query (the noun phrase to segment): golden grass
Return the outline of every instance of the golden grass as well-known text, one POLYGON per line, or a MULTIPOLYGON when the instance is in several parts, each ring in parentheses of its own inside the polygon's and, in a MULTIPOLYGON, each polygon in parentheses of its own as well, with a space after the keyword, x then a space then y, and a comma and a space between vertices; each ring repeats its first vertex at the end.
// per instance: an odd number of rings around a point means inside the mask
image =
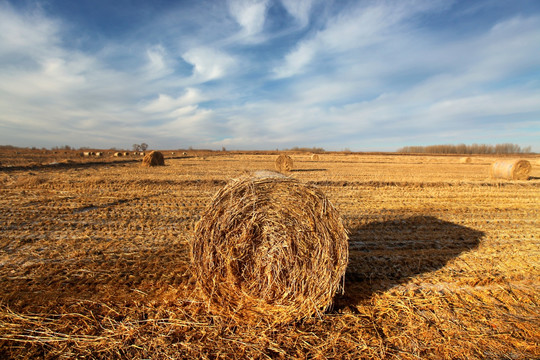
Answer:
MULTIPOLYGON (((333 308, 302 320, 286 324, 236 324, 210 312, 200 298, 190 270, 189 244, 195 226, 216 192, 234 178, 251 171, 274 168, 274 154, 221 154, 169 159, 167 167, 141 168, 138 163, 107 162, 84 167, 74 163, 61 168, 15 169, 1 168, 0 225, 0 358, 183 358, 266 359, 270 358, 421 359, 539 359, 540 319, 540 230, 538 226, 540 195, 540 170, 533 166, 529 181, 504 181, 488 178, 492 157, 477 158, 469 166, 461 166, 454 157, 436 156, 359 155, 326 154, 315 169, 309 155, 295 157, 294 179, 319 187, 339 211, 350 236, 344 295, 337 295, 333 308)), ((2 164, 12 161, 2 157, 2 164)))

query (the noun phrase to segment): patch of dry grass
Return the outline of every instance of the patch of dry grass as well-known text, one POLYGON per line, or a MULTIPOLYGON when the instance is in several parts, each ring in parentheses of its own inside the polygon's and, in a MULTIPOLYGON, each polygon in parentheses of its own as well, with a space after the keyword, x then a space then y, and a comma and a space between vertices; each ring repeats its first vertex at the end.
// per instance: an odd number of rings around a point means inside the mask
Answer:
POLYGON ((540 195, 540 173, 534 165, 528 181, 489 179, 490 158, 476 158, 466 167, 451 157, 325 154, 315 169, 309 154, 295 156, 295 169, 291 176, 320 188, 340 212, 350 235, 350 252, 344 294, 336 297, 334 308, 303 320, 280 325, 237 325, 210 313, 197 295, 196 283, 189 269, 189 241, 198 220, 215 193, 228 180, 249 171, 274 168, 275 155, 228 154, 221 156, 193 157, 168 160, 168 166, 149 169, 134 163, 114 163, 86 167, 46 168, 3 172, 0 202, 0 358, 244 358, 457 359, 530 359, 540 357, 540 231, 538 227, 540 195), (36 185, 33 176, 47 180, 36 185))

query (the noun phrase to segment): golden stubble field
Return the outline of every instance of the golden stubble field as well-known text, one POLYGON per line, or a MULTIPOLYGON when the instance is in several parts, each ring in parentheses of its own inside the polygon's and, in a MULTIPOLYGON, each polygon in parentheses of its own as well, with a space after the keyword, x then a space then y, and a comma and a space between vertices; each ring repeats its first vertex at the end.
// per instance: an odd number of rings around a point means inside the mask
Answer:
POLYGON ((181 157, 165 151, 166 167, 142 168, 139 160, 113 159, 81 160, 72 154, 40 154, 36 160, 29 153, 19 165, 15 159, 3 156, 0 173, 0 358, 216 358, 237 359, 252 358, 347 359, 374 358, 397 359, 525 359, 540 358, 540 157, 526 157, 534 165, 529 181, 491 180, 488 176, 493 157, 473 156, 470 164, 462 164, 455 156, 404 156, 389 154, 322 154, 317 162, 307 154, 292 154, 295 169, 288 175, 321 188, 341 214, 350 235, 350 255, 343 295, 336 296, 334 307, 326 313, 286 325, 238 325, 206 312, 190 275, 188 243, 200 215, 213 196, 230 179, 257 170, 274 168, 275 153, 191 153, 181 157))

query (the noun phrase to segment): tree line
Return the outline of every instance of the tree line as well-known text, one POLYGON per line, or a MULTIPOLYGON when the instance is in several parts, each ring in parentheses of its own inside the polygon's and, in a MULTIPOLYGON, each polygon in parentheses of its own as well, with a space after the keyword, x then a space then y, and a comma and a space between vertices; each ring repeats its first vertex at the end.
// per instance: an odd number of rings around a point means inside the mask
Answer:
POLYGON ((529 146, 522 148, 519 145, 508 143, 491 145, 485 144, 474 144, 470 145, 462 144, 455 145, 451 144, 423 146, 406 146, 397 150, 397 152, 404 153, 420 153, 443 154, 518 154, 531 153, 531 146, 529 146))

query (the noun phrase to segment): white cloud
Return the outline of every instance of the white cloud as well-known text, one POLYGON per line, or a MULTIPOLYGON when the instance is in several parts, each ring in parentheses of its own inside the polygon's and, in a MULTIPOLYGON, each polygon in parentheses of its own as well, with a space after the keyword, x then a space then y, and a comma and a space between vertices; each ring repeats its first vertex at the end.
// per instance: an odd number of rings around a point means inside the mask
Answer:
POLYGON ((291 15, 299 22, 301 26, 305 26, 309 23, 310 13, 315 0, 281 0, 282 4, 290 15, 291 15))
POLYGON ((165 94, 159 94, 158 98, 148 104, 142 108, 143 111, 149 113, 168 113, 173 112, 180 108, 185 108, 188 106, 192 106, 204 100, 204 98, 200 92, 200 91, 194 88, 188 88, 185 93, 177 98, 174 98, 165 94))
POLYGON ((459 37, 448 29, 434 26, 426 14, 436 13, 446 2, 416 0, 404 1, 332 2, 280 0, 285 10, 295 19, 277 30, 284 18, 272 18, 279 12, 267 1, 194 2, 187 13, 180 4, 176 14, 160 14, 160 22, 149 22, 135 39, 113 37, 94 42, 90 51, 73 30, 77 25, 50 19, 42 12, 16 10, 0 0, 0 143, 18 141, 15 145, 58 146, 67 141, 74 146, 124 146, 143 141, 155 147, 194 146, 271 149, 295 146, 322 146, 328 149, 375 147, 398 147, 397 141, 444 138, 471 139, 478 135, 504 138, 505 130, 512 126, 525 128, 527 134, 533 134, 540 111, 537 71, 540 65, 540 37, 540 16, 502 18, 494 27, 488 20, 476 25, 472 33, 461 27, 459 37), (315 19, 315 9, 325 11, 315 19))
POLYGON ((235 65, 235 60, 230 55, 212 48, 204 47, 197 47, 190 50, 183 54, 183 59, 194 66, 193 73, 193 77, 196 81, 203 82, 221 78, 227 75, 228 71, 232 70, 235 65))
POLYGON ((246 36, 256 35, 262 31, 264 26, 266 15, 266 11, 268 4, 268 0, 229 0, 228 2, 230 14, 242 28, 246 36))
POLYGON ((45 17, 38 10, 20 14, 13 10, 10 5, 4 2, 0 2, 0 61, 5 61, 6 56, 23 55, 27 55, 31 54, 32 57, 39 59, 49 54, 51 48, 54 50, 58 44, 57 36, 59 31, 59 27, 58 23, 45 17))
POLYGON ((404 1, 397 3, 376 3, 367 7, 362 3, 342 10, 339 14, 328 19, 325 27, 313 36, 298 43, 296 47, 285 56, 283 63, 274 69, 274 73, 277 78, 289 77, 304 72, 305 67, 320 57, 339 58, 342 54, 351 55, 350 51, 356 51, 358 56, 362 56, 361 51, 369 51, 368 47, 377 44, 396 41, 393 37, 399 36, 405 21, 415 14, 420 13, 438 7, 438 1, 404 1))
POLYGON ((174 71, 169 67, 167 57, 167 52, 162 45, 156 45, 150 47, 146 50, 146 54, 148 62, 145 71, 146 75, 150 78, 160 78, 167 75, 172 73, 174 71))
POLYGON ((297 74, 303 72, 304 67, 310 63, 315 55, 317 51, 317 46, 316 42, 304 42, 300 44, 294 51, 286 55, 285 60, 285 64, 275 68, 274 73, 277 78, 284 78, 292 76, 297 74))

